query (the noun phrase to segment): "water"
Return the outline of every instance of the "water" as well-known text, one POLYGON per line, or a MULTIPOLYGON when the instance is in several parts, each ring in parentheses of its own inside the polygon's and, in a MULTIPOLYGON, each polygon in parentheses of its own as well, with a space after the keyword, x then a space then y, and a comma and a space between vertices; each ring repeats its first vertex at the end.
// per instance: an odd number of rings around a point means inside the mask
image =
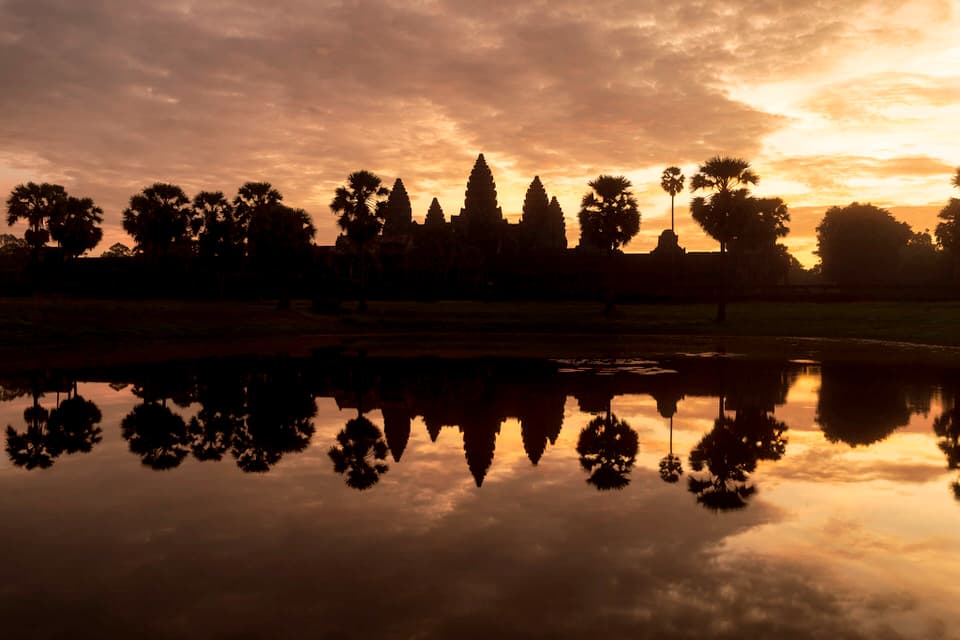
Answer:
POLYGON ((696 357, 653 362, 388 360, 321 354, 312 359, 243 359, 37 374, 0 379, 0 425, 9 425, 0 470, 0 601, 4 638, 337 638, 594 638, 598 636, 680 638, 957 638, 952 616, 960 593, 959 415, 954 409, 960 370, 696 357))

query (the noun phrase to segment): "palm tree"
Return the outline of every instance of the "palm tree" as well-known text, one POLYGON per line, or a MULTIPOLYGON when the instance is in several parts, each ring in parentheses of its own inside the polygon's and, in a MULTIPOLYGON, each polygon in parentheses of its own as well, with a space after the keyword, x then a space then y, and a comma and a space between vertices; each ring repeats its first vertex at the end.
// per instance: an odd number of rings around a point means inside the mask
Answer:
POLYGON ((47 183, 39 184, 32 182, 15 186, 6 202, 7 208, 7 223, 11 226, 21 219, 27 220, 29 227, 25 235, 26 242, 30 245, 34 259, 39 255, 39 251, 47 242, 50 234, 46 228, 52 219, 56 218, 67 198, 65 188, 59 185, 47 183))
POLYGON ((123 228, 136 242, 136 250, 149 258, 163 257, 169 254, 171 249, 189 246, 192 230, 191 226, 194 215, 190 200, 179 186, 163 183, 156 183, 131 197, 129 207, 123 211, 123 228))
POLYGON ((95 205, 91 198, 78 198, 70 196, 66 198, 58 215, 51 218, 49 224, 51 237, 59 244, 65 256, 69 258, 75 258, 87 251, 95 248, 102 238, 103 233, 99 226, 103 221, 103 209, 95 205))
POLYGON ((960 188, 960 168, 958 168, 955 174, 952 179, 951 184, 955 187, 960 188))
POLYGON ((685 178, 680 169, 674 165, 665 169, 661 177, 661 188, 671 196, 671 232, 675 232, 674 217, 674 204, 675 196, 683 190, 685 178))
POLYGON ((338 225, 344 232, 346 236, 358 248, 360 276, 359 306, 360 310, 366 310, 365 289, 365 245, 377 236, 382 228, 386 213, 386 199, 390 191, 383 186, 379 177, 365 169, 350 174, 347 179, 347 186, 338 187, 330 206, 333 213, 338 216, 338 225))
POLYGON ((727 244, 730 238, 730 228, 729 219, 738 203, 747 197, 748 193, 746 186, 758 184, 759 178, 750 168, 749 162, 739 158, 715 156, 698 167, 698 172, 692 177, 690 185, 692 192, 703 190, 714 192, 707 198, 701 197, 694 198, 690 205, 692 216, 705 231, 720 243, 721 261, 721 277, 720 298, 718 303, 717 322, 726 321, 727 260, 726 254, 727 244))
POLYGON ((580 247, 592 247, 600 250, 608 257, 605 278, 606 302, 605 313, 612 312, 614 304, 612 289, 613 270, 612 257, 619 247, 627 244, 639 231, 641 217, 636 199, 631 190, 632 184, 623 176, 601 175, 588 183, 592 190, 583 196, 579 217, 581 235, 580 247))
POLYGON ((294 274, 301 270, 309 263, 315 229, 308 213, 301 209, 296 209, 280 204, 262 206, 256 210, 249 221, 247 232, 248 241, 247 250, 251 262, 264 277, 273 282, 277 289, 279 308, 287 308, 290 304, 290 291, 289 282, 294 274))
POLYGON ((597 248, 606 253, 611 253, 627 243, 638 233, 640 225, 640 214, 637 201, 631 190, 632 186, 631 182, 623 176, 601 175, 587 184, 592 188, 582 199, 579 219, 581 230, 581 244, 597 248))
POLYGON ((284 196, 268 182, 256 182, 248 181, 241 186, 233 201, 233 207, 234 219, 238 228, 241 245, 245 238, 248 226, 255 213, 265 208, 269 208, 281 203, 284 196))

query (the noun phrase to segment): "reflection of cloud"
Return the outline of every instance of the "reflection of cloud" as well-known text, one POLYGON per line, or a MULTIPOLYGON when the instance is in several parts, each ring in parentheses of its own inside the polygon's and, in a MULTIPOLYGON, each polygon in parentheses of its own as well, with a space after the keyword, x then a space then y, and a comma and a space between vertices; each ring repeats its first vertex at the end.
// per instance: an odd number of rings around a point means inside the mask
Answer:
POLYGON ((936 480, 945 474, 942 466, 913 461, 894 461, 882 459, 866 459, 856 460, 846 452, 838 451, 827 446, 815 446, 801 452, 793 451, 779 463, 768 467, 768 477, 792 481, 842 483, 864 483, 879 480, 901 483, 926 483, 936 480))
MULTIPOLYGON (((572 445, 587 415, 571 415, 558 442, 534 469, 525 458, 514 421, 499 446, 490 481, 476 491, 466 469, 458 432, 449 428, 432 444, 417 419, 402 460, 373 490, 357 495, 332 472, 324 451, 345 420, 331 399, 322 399, 312 449, 286 459, 266 477, 244 476, 231 464, 189 464, 163 477, 140 473, 116 433, 123 406, 105 429, 105 446, 95 451, 96 464, 62 466, 61 482, 23 483, 20 473, 15 488, 0 486, 0 519, 16 525, 0 529, 0 548, 17 550, 3 565, 12 588, 0 601, 0 614, 7 620, 29 620, 33 637, 61 635, 66 625, 93 637, 125 637, 132 628, 144 639, 190 634, 200 637, 299 637, 306 628, 316 637, 594 637, 597 631, 627 637, 867 638, 881 636, 909 616, 919 619, 918 635, 934 637, 927 626, 948 600, 939 587, 955 583, 953 568, 926 577, 934 588, 902 594, 897 572, 880 573, 881 563, 866 563, 882 580, 852 580, 850 547, 866 548, 877 557, 891 549, 905 565, 917 559, 908 552, 949 552, 952 541, 943 535, 929 543, 883 540, 869 523, 869 509, 838 492, 830 493, 845 515, 817 536, 789 537, 791 525, 820 531, 819 523, 803 510, 774 508, 777 491, 764 491, 745 512, 717 516, 699 508, 682 487, 662 485, 653 466, 636 469, 631 487, 613 496, 600 496, 584 484, 572 445), (79 584, 61 580, 64 566, 87 578, 79 584), (176 616, 156 615, 157 595, 176 616)), ((763 482, 790 477, 777 474, 785 464, 839 466, 823 453, 816 458, 788 456, 762 468, 763 482)), ((680 404, 684 422, 710 422, 715 399, 693 397, 680 404)), ((620 407, 649 417, 656 413, 648 398, 626 398, 620 407)), ((878 491, 886 512, 890 492, 878 491)))

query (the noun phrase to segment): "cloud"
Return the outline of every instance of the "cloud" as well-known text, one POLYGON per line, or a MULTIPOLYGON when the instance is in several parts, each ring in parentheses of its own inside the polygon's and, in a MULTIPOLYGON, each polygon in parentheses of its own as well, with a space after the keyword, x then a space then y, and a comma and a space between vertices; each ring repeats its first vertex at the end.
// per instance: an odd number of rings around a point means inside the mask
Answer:
POLYGON ((783 157, 766 163, 770 172, 784 178, 800 182, 815 190, 822 191, 852 191, 855 183, 867 179, 885 180, 896 179, 933 178, 941 182, 947 182, 956 169, 953 165, 941 159, 925 156, 907 156, 883 158, 849 155, 810 156, 783 157))
POLYGON ((806 106, 813 112, 843 123, 848 126, 863 127, 899 123, 910 120, 920 120, 927 117, 926 108, 937 108, 948 107, 960 102, 960 78, 950 78, 912 73, 885 72, 867 75, 852 82, 829 84, 818 91, 807 100, 806 106))

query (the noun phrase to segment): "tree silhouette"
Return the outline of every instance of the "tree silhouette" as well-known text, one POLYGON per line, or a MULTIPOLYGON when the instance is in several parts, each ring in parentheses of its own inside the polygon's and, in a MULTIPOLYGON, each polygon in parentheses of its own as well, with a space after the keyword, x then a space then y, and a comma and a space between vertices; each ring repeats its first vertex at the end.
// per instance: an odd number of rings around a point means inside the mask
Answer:
POLYGON ((174 413, 164 405, 154 401, 146 401, 133 408, 131 412, 124 417, 121 423, 121 430, 123 438, 128 441, 130 451, 140 456, 144 465, 159 471, 171 469, 180 465, 189 452, 186 424, 181 416, 174 413))
POLYGON ((946 410, 934 420, 934 432, 939 437, 938 446, 947 458, 948 469, 954 470, 960 468, 960 406, 955 405, 946 410))
POLYGON ((389 191, 382 186, 380 178, 368 171, 362 170, 350 174, 347 179, 347 186, 338 187, 330 207, 333 213, 338 216, 338 225, 343 231, 348 239, 357 249, 359 256, 360 286, 359 293, 359 306, 361 310, 366 310, 365 287, 366 268, 365 257, 366 245, 376 237, 382 228, 386 204, 385 198, 389 195, 389 191))
POLYGON ((48 228, 50 221, 59 215, 67 198, 66 192, 62 186, 54 184, 29 182, 17 186, 13 189, 6 202, 7 208, 7 223, 11 226, 21 219, 27 221, 28 227, 24 237, 32 252, 35 260, 38 256, 40 250, 50 238, 48 228))
POLYGON ((87 453, 102 440, 102 432, 98 425, 103 417, 96 404, 78 395, 74 389, 73 395, 62 402, 55 409, 50 412, 48 423, 50 431, 57 443, 57 449, 66 454, 87 453))
POLYGON ((738 158, 715 156, 698 167, 698 172, 692 177, 690 185, 693 192, 704 190, 713 192, 707 197, 698 196, 692 200, 690 206, 692 216, 705 232, 720 243, 721 275, 720 295, 718 303, 717 322, 726 321, 727 273, 727 245, 731 238, 731 217, 736 214, 736 208, 744 205, 748 195, 747 185, 756 185, 760 178, 750 169, 750 164, 746 160, 738 158))
POLYGON ((383 236, 395 236, 407 233, 412 225, 412 210, 408 194, 401 179, 397 178, 390 192, 385 205, 383 232, 383 236))
POLYGON ((640 214, 637 201, 631 190, 631 182, 622 176, 601 175, 589 183, 591 190, 583 197, 579 214, 580 230, 580 246, 599 250, 608 257, 605 267, 605 293, 606 297, 605 312, 610 314, 614 307, 613 278, 613 255, 618 248, 628 243, 638 233, 640 225, 640 214))
POLYGON ((821 261, 821 269, 824 277, 838 284, 853 285, 886 284, 894 282, 899 272, 902 254, 913 234, 909 225, 896 220, 889 211, 870 204, 860 204, 855 202, 845 207, 833 207, 828 210, 817 228, 818 254, 821 261))
MULTIPOLYGON (((955 397, 953 406, 945 411, 933 421, 934 431, 938 438, 938 446, 945 455, 947 460, 947 469, 952 470, 960 469, 960 405, 958 405, 955 397)), ((960 501, 960 480, 956 480, 950 485, 955 498, 960 501)))
POLYGON ((198 255, 202 258, 208 260, 220 259, 234 261, 243 256, 243 231, 236 217, 234 208, 221 191, 213 192, 202 191, 195 196, 192 203, 193 214, 192 221, 192 230, 197 236, 198 255))
POLYGON ((61 454, 58 441, 52 438, 48 429, 48 422, 51 412, 39 404, 40 391, 34 387, 32 391, 33 405, 24 410, 23 417, 27 427, 25 432, 18 432, 9 424, 6 430, 6 451, 12 463, 27 470, 48 468, 52 466, 54 459, 61 454))
POLYGON ((257 208, 249 222, 248 233, 248 251, 251 261, 259 271, 275 282, 279 291, 279 306, 284 308, 289 306, 289 280, 292 274, 310 260, 312 243, 315 232, 310 216, 303 209, 294 209, 281 204, 274 204, 257 208))
MULTIPOLYGON (((960 199, 951 198, 946 206, 939 212, 938 217, 941 221, 936 227, 935 232, 938 243, 953 260, 955 275, 960 269, 960 199)), ((954 180, 958 179, 955 175, 954 180)))
POLYGON ((234 215, 241 237, 245 236, 249 224, 255 213, 261 209, 270 207, 282 203, 283 195, 268 182, 254 182, 250 181, 241 186, 233 201, 234 215))
POLYGON ((720 396, 720 413, 711 432, 705 435, 690 453, 689 462, 692 472, 708 471, 709 476, 691 476, 688 480, 688 490, 695 495, 698 503, 711 510, 720 511, 740 509, 745 507, 750 496, 756 494, 756 487, 748 483, 750 474, 754 472, 760 460, 779 460, 785 452, 786 440, 784 436, 787 426, 761 409, 745 408, 737 411, 733 420, 723 413, 724 399, 720 396))
POLYGON ((590 473, 587 482, 599 490, 622 489, 630 483, 629 475, 635 462, 639 447, 638 434, 624 421, 612 414, 608 406, 606 415, 597 416, 580 432, 576 449, 581 466, 590 473))
POLYGON ((622 176, 601 175, 588 183, 591 189, 582 199, 579 217, 581 237, 580 242, 581 246, 598 249, 608 254, 627 244, 638 233, 640 225, 640 214, 637 201, 631 190, 631 182, 622 176))
POLYGON ((28 256, 30 252, 30 248, 25 240, 11 234, 0 234, 0 259, 11 259, 15 261, 19 261, 28 256))
POLYGON ((196 416, 191 419, 189 425, 190 448, 195 458, 201 461, 219 461, 232 446, 234 435, 240 432, 244 427, 246 412, 246 391, 243 374, 236 374, 225 370, 201 377, 198 384, 197 399, 201 406, 196 416))
POLYGON ((384 461, 389 450, 380 429, 358 411, 358 416, 348 421, 336 437, 337 445, 330 448, 328 454, 333 463, 335 473, 344 474, 347 486, 359 490, 365 490, 376 484, 382 475, 388 471, 389 467, 384 461))
POLYGON ((433 197, 424 221, 424 225, 428 227, 435 227, 442 226, 445 222, 445 218, 444 213, 436 197, 433 197))
POLYGON ((669 419, 669 427, 670 431, 669 442, 669 453, 660 460, 659 465, 659 471, 661 479, 665 482, 670 483, 677 483, 683 472, 682 463, 680 457, 673 454, 673 416, 671 415, 669 419))
POLYGON ((114 243, 105 251, 103 253, 101 257, 108 258, 127 258, 133 255, 132 249, 121 243, 114 243))
POLYGON ((308 447, 315 429, 312 420, 316 413, 316 406, 312 395, 306 387, 299 373, 279 364, 273 370, 254 376, 248 387, 247 398, 247 417, 245 426, 234 434, 232 453, 239 468, 246 472, 266 472, 287 454, 302 452, 308 447))
POLYGON ((50 219, 50 234, 53 240, 58 242, 65 256, 74 258, 96 247, 102 238, 103 233, 99 226, 103 220, 103 210, 94 204, 93 200, 89 198, 78 198, 69 196, 62 204, 57 215, 50 219))
POLYGON ((193 210, 186 195, 179 186, 162 183, 156 183, 131 198, 129 206, 123 213, 123 228, 135 241, 135 250, 150 258, 158 258, 168 256, 174 250, 187 251, 189 246, 193 210))
POLYGON ((671 225, 670 230, 675 233, 674 216, 674 204, 675 196, 683 190, 685 178, 680 169, 674 166, 670 166, 665 169, 661 177, 661 188, 671 196, 671 225))

